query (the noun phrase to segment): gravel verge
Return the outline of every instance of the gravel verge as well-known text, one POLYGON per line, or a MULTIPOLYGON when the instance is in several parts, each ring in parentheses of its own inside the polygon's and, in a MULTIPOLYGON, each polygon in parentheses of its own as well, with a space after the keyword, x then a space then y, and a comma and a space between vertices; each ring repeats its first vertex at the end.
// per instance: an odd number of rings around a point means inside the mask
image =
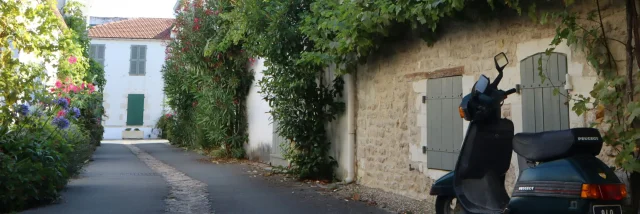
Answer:
POLYGON ((200 214, 205 213, 211 213, 210 204, 208 198, 207 184, 194 179, 168 165, 163 163, 137 147, 130 144, 125 144, 138 158, 154 171, 162 175, 162 177, 166 180, 170 187, 169 194, 165 199, 166 207, 165 213, 196 213, 200 214))
POLYGON ((428 200, 417 200, 404 196, 388 192, 378 189, 364 186, 357 184, 327 183, 319 181, 300 181, 290 176, 283 174, 274 173, 273 167, 266 164, 256 162, 244 161, 240 163, 248 167, 245 169, 255 177, 261 177, 278 186, 286 186, 297 189, 306 191, 311 190, 315 191, 323 195, 329 195, 347 201, 351 201, 355 203, 364 203, 370 206, 376 206, 392 213, 426 213, 430 214, 435 213, 435 202, 428 200))

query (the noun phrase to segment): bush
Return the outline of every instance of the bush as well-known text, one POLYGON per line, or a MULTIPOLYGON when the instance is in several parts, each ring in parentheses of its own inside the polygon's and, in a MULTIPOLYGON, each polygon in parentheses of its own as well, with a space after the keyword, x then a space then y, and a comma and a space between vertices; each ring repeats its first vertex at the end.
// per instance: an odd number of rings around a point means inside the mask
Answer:
POLYGON ((24 208, 49 202, 56 199, 60 190, 65 186, 67 180, 81 169, 82 165, 92 155, 93 147, 89 142, 87 134, 76 125, 72 123, 66 130, 61 130, 53 125, 51 121, 43 117, 30 120, 21 120, 17 122, 17 126, 10 129, 3 127, 0 136, 0 212, 8 212, 14 210, 20 210, 24 208))
POLYGON ((171 135, 173 129, 175 126, 175 122, 174 115, 169 113, 164 115, 160 117, 157 123, 155 128, 160 130, 160 136, 161 138, 169 140, 171 138, 173 138, 172 133, 171 135))

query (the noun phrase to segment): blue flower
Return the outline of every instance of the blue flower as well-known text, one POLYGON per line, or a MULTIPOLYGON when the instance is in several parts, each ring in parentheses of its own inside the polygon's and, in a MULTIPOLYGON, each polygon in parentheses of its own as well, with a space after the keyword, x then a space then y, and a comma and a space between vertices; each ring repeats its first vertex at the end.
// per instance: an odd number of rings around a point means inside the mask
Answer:
POLYGON ((65 129, 69 127, 70 123, 66 118, 59 116, 52 120, 52 124, 56 126, 61 129, 65 129))
POLYGON ((73 114, 73 115, 76 119, 80 117, 81 116, 81 112, 80 111, 77 107, 73 107, 71 110, 73 114))
POLYGON ((18 113, 24 116, 25 116, 30 113, 28 112, 30 111, 29 108, 30 106, 27 104, 20 104, 17 109, 18 113))
POLYGON ((67 109, 69 106, 69 101, 65 98, 60 98, 56 100, 55 103, 59 105, 64 109, 67 109))

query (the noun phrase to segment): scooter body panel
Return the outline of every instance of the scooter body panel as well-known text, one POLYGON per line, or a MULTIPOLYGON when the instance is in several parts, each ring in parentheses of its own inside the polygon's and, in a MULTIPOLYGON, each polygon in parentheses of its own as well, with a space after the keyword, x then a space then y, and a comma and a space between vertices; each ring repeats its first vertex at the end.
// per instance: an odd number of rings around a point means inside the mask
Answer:
POLYGON ((534 213, 543 213, 547 214, 556 213, 591 213, 593 205, 620 205, 621 201, 608 201, 585 199, 580 198, 581 192, 582 184, 617 184, 621 183, 613 171, 601 161, 595 157, 591 156, 575 156, 568 158, 542 163, 534 167, 526 169, 521 173, 515 186, 508 206, 511 213, 523 214, 534 213))
POLYGON ((431 195, 446 196, 455 196, 455 192, 453 188, 454 175, 454 171, 451 171, 438 179, 434 182, 431 188, 430 193, 431 195))

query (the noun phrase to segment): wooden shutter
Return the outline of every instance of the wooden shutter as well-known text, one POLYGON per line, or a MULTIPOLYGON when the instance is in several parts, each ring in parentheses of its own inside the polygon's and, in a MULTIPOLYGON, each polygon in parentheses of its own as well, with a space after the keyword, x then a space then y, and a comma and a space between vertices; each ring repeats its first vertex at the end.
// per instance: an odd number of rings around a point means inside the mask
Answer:
POLYGON ((144 103, 144 94, 130 94, 128 95, 127 116, 127 125, 139 125, 139 126, 143 125, 144 103))
POLYGON ((105 52, 106 46, 103 44, 97 46, 97 57, 96 61, 102 65, 103 66, 104 66, 105 58, 105 52))
MULTIPOLYGON (((552 94, 555 88, 562 94, 567 95, 567 90, 563 89, 566 83, 567 65, 567 59, 566 55, 559 53, 553 53, 548 56, 544 53, 538 53, 521 61, 521 65, 520 69, 521 75, 521 84, 523 124, 523 132, 537 132, 567 129, 569 128, 569 108, 567 100, 565 96, 552 94), (542 60, 542 72, 547 78, 543 80, 539 74, 539 61, 542 60)), ((528 167, 525 159, 519 156, 519 162, 520 172, 528 167)))
POLYGON ((461 101, 462 93, 462 76, 451 77, 432 79, 427 80, 427 96, 426 100, 427 108, 427 164, 428 168, 448 170, 453 170, 458 157, 463 138, 463 122, 458 113, 458 107, 461 101))
POLYGON ((89 54, 90 52, 90 57, 99 63, 103 66, 104 66, 105 56, 105 50, 106 48, 104 44, 92 44, 91 46, 90 44, 90 49, 89 54))
POLYGON ((138 55, 138 75, 145 75, 146 73, 146 46, 139 46, 138 55))
POLYGON ((553 53, 547 57, 544 53, 540 53, 527 58, 521 62, 522 103, 523 109, 523 131, 528 132, 536 132, 565 129, 569 129, 569 110, 567 100, 565 96, 553 94, 554 88, 566 96, 567 92, 564 87, 566 81, 565 76, 567 72, 566 56, 558 53, 553 53), (539 74, 538 65, 539 59, 542 59, 543 74, 549 78, 543 81, 539 74))
POLYGON ((144 45, 132 45, 131 47, 130 62, 130 75, 145 75, 146 71, 146 46, 144 45))

